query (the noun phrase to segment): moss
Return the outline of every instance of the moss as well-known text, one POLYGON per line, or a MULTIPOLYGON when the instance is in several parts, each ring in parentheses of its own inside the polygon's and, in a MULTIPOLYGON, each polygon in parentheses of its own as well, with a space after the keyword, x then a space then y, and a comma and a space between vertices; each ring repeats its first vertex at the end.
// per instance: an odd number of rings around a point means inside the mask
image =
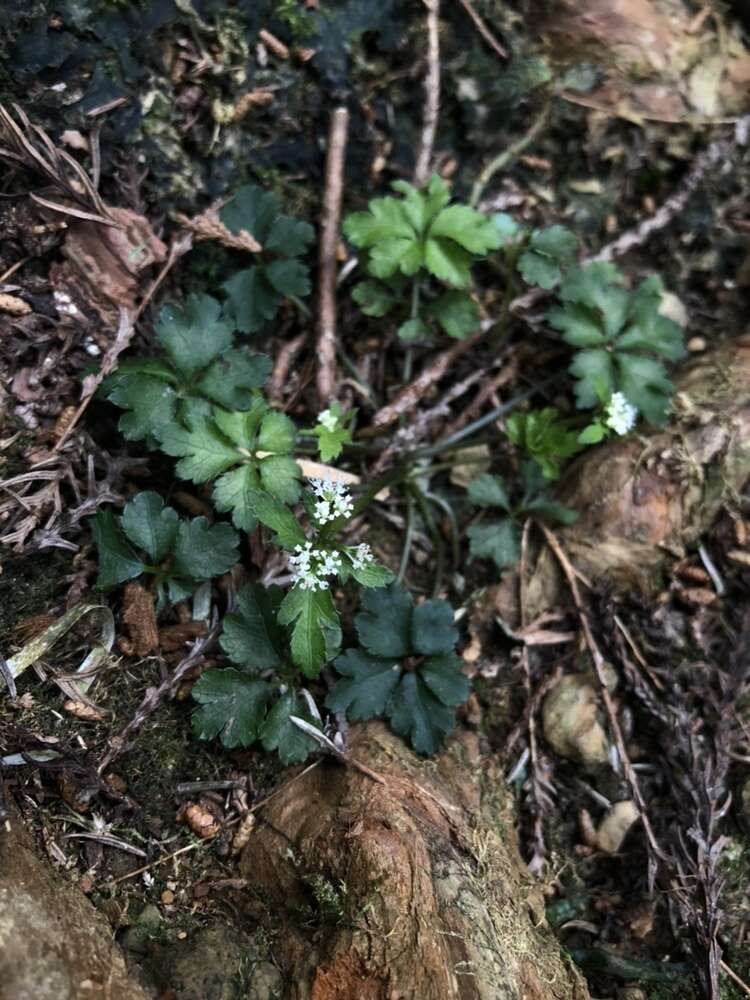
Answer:
POLYGON ((70 555, 59 550, 44 550, 22 558, 11 559, 5 562, 0 580, 0 636, 5 635, 22 619, 47 612, 59 597, 64 576, 70 572, 70 555))

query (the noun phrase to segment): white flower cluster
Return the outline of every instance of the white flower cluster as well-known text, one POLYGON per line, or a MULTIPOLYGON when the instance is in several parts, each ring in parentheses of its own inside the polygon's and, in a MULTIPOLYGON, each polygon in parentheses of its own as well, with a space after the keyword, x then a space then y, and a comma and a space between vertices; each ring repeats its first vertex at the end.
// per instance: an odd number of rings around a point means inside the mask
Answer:
POLYGON ((371 548, 368 543, 362 543, 354 548, 348 549, 347 554, 351 561, 353 567, 358 570, 364 568, 375 560, 372 553, 371 548))
POLYGON ((294 578, 294 582, 304 590, 324 590, 329 588, 327 577, 334 576, 340 571, 342 564, 341 556, 335 552, 331 552, 313 547, 313 543, 308 541, 304 546, 298 544, 295 549, 295 554, 289 556, 289 562, 294 578))
POLYGON ((318 419, 318 423, 327 431, 332 432, 338 427, 338 416, 330 409, 326 409, 319 414, 318 419))
POLYGON ((630 403, 622 392, 616 392, 612 394, 606 409, 606 415, 605 423, 619 435, 626 435, 636 424, 638 412, 637 408, 630 403))
POLYGON ((353 512, 353 503, 343 483, 328 480, 312 479, 310 481, 314 494, 318 498, 315 504, 314 517, 317 523, 321 525, 341 517, 350 518, 353 512))

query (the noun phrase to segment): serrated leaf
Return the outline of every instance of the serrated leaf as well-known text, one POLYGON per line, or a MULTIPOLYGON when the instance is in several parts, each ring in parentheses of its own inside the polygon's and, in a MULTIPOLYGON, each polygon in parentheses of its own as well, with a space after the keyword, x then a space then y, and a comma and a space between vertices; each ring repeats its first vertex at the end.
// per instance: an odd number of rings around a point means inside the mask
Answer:
POLYGON ((548 322, 556 329, 562 331, 564 340, 573 347, 596 347, 606 343, 607 337, 600 320, 596 313, 585 305, 567 304, 565 308, 555 308, 549 311, 547 315, 548 322))
POLYGON ((249 507, 261 522, 275 532, 274 542, 281 547, 292 550, 298 545, 305 545, 306 538, 301 526, 292 512, 282 503, 262 490, 248 490, 247 495, 247 502, 249 507))
POLYGON ((92 522, 92 533, 97 549, 99 564, 99 572, 96 585, 98 589, 105 590, 141 575, 147 567, 126 542, 118 529, 112 511, 107 509, 98 511, 92 522))
POLYGON ((247 333, 255 333, 276 315, 281 301, 281 296, 266 278, 263 268, 255 265, 235 274, 222 285, 228 300, 225 306, 225 313, 240 332, 247 333))
POLYGON ((337 458, 341 454, 344 445, 352 443, 352 429, 347 426, 338 426, 331 430, 318 424, 314 430, 318 440, 319 455, 324 463, 328 463, 337 458))
POLYGON ((287 691, 279 697, 269 712, 260 732, 260 737, 263 747, 268 751, 277 751, 281 763, 285 766, 305 761, 310 753, 318 748, 316 741, 304 733, 290 721, 290 716, 300 717, 313 724, 319 724, 310 714, 304 699, 294 691, 287 691))
POLYGON ((225 438, 212 421, 200 418, 191 420, 188 428, 175 423, 161 428, 156 432, 162 450, 167 454, 180 459, 175 468, 178 476, 196 483, 203 483, 215 477, 237 463, 241 457, 235 447, 225 438))
POLYGON ((266 248, 266 242, 271 233, 274 224, 281 214, 281 204, 276 195, 252 184, 241 186, 234 195, 223 207, 220 212, 220 219, 233 233, 238 234, 244 230, 252 236, 266 248))
POLYGON ((553 225, 544 229, 533 231, 529 246, 533 250, 554 260, 559 264, 563 264, 573 259, 577 250, 577 240, 575 234, 566 227, 559 225, 553 225))
POLYGON ((407 276, 413 276, 424 265, 424 259, 420 243, 412 237, 387 239, 375 245, 370 251, 369 270, 373 276, 383 279, 390 278, 398 271, 407 276))
POLYGON ((404 209, 403 203, 395 198, 388 197, 370 200, 367 212, 350 213, 345 219, 342 227, 345 235, 355 246, 365 248, 374 246, 386 240, 397 238, 404 238, 409 241, 414 240, 416 233, 404 209))
POLYGON ((192 294, 187 297, 183 306, 167 305, 162 309, 155 329, 158 340, 177 369, 189 377, 204 368, 231 346, 233 329, 231 323, 221 316, 221 307, 218 301, 206 294, 192 294))
POLYGON ((430 304, 429 311, 431 315, 435 317, 446 334, 457 339, 464 339, 478 329, 479 323, 479 311, 476 303, 466 292, 454 290, 443 294, 430 304))
POLYGON ((269 410, 268 405, 261 395, 255 395, 250 408, 244 411, 227 410, 219 408, 213 408, 213 419, 220 431, 239 448, 250 449, 254 447, 262 420, 269 410))
POLYGON ((272 691, 271 686, 265 682, 241 673, 232 668, 219 670, 213 669, 204 672, 192 689, 192 696, 201 704, 194 712, 192 718, 192 730, 199 739, 210 740, 220 735, 222 744, 229 749, 249 746, 259 737, 272 691))
POLYGON ((598 310, 602 318, 603 328, 609 338, 621 330, 626 318, 630 296, 623 286, 624 278, 617 268, 609 262, 597 261, 584 266, 572 268, 566 274, 560 286, 560 293, 563 301, 577 303, 598 310))
POLYGON ((146 491, 140 493, 125 505, 120 521, 123 531, 130 542, 136 547, 146 552, 154 565, 160 563, 173 548, 177 535, 179 520, 176 510, 165 506, 163 500, 156 492, 146 491))
POLYGON ((510 498, 506 487, 501 477, 486 473, 472 479, 467 488, 469 498, 474 504, 484 507, 498 507, 510 513, 511 507, 510 498))
POLYGON ((402 675, 402 670, 398 660, 378 658, 358 649, 351 649, 337 658, 334 664, 336 670, 343 678, 338 680, 326 699, 326 707, 333 712, 345 712, 349 720, 366 720, 385 713, 390 698, 402 675))
POLYGON ((569 372, 576 377, 575 393, 577 398, 577 404, 579 408, 590 408, 596 406, 601 393, 609 397, 615 389, 615 372, 611 354, 607 351, 602 349, 581 350, 575 355, 569 367, 569 372))
POLYGON ((447 653, 453 650, 458 639, 458 633, 453 624, 453 609, 446 601, 430 600, 416 606, 413 611, 411 628, 412 638, 412 650, 421 655, 431 655, 439 653, 447 653))
POLYGON ((238 550, 239 536, 229 525, 222 523, 210 525, 205 517, 198 517, 190 520, 180 522, 174 550, 172 571, 175 576, 198 580, 208 580, 229 571, 239 559, 238 550))
POLYGON ((300 494, 300 488, 299 479, 301 471, 295 460, 290 456, 278 455, 262 459, 259 464, 259 470, 262 487, 277 499, 287 504, 292 504, 298 501, 300 494))
POLYGON ((293 661, 307 677, 316 677, 325 663, 335 654, 340 643, 340 625, 329 590, 305 590, 297 586, 288 592, 279 609, 278 620, 281 625, 293 625, 290 647, 293 661))
POLYGON ((260 488, 260 481, 255 465, 246 463, 237 468, 226 472, 217 479, 214 485, 213 500, 217 510, 221 512, 231 512, 233 524, 239 529, 249 533, 256 529, 258 522, 251 505, 252 493, 260 488))
POLYGON ((173 388, 162 379, 140 374, 131 374, 117 372, 108 382, 106 389, 107 398, 116 405, 127 411, 119 419, 118 428, 127 440, 139 440, 155 434, 158 429, 174 421, 176 410, 177 396, 173 388))
POLYGON ((535 285, 546 290, 552 289, 559 282, 561 275, 560 265, 552 258, 527 250, 518 258, 517 267, 519 272, 527 284, 535 285))
POLYGON ((439 655, 432 656, 420 667, 419 672, 422 679, 435 696, 445 705, 451 707, 457 707, 466 701, 470 693, 471 685, 469 679, 462 673, 462 661, 453 651, 439 655))
POLYGON ((579 516, 577 512, 543 496, 539 496, 528 502, 525 507, 525 512, 531 514, 544 520, 567 525, 575 523, 579 516))
POLYGON ((299 260, 291 258, 292 259, 280 259, 272 262, 264 267, 265 277, 274 289, 283 296, 305 297, 310 293, 311 287, 308 267, 299 260))
POLYGON ((441 237, 449 239, 457 243, 472 254, 483 255, 489 251, 500 247, 502 240, 497 228, 485 216, 466 205, 455 204, 442 209, 434 220, 429 230, 429 240, 441 237))
POLYGON ((265 452, 286 455, 293 451, 296 439, 296 427, 289 417, 279 411, 271 410, 264 415, 261 423, 257 441, 257 450, 265 452))
POLYGON ((410 594, 403 588, 395 583, 385 588, 364 590, 361 601, 361 610, 355 618, 355 625, 360 642, 372 655, 388 657, 403 657, 411 654, 411 625, 413 610, 413 601, 410 594))
POLYGON ((569 428, 569 421, 560 418, 558 411, 551 406, 541 410, 525 413, 515 412, 507 419, 506 426, 509 439, 515 444, 525 449, 532 458, 539 464, 547 478, 554 479, 559 475, 561 460, 572 456, 580 450, 578 435, 569 428))
POLYGON ((252 405, 254 398, 253 390, 261 388, 265 384, 272 367, 271 358, 264 354, 250 354, 243 350, 227 350, 210 365, 198 384, 199 390, 212 400, 228 410, 248 410, 252 405))
POLYGON ((378 588, 390 585, 394 580, 394 574, 387 568, 375 562, 371 562, 360 568, 350 567, 350 572, 353 578, 364 587, 369 588, 378 588))
POLYGON ((405 674, 392 696, 388 708, 388 715, 391 726, 396 733, 408 739, 412 746, 419 754, 430 755, 436 753, 440 747, 446 735, 452 731, 455 723, 455 709, 444 705, 432 692, 417 672, 405 674))
POLYGON ((424 265, 434 276, 447 283, 460 288, 469 284, 471 256, 465 249, 448 239, 431 237, 426 242, 424 257, 424 265))
POLYGON ((618 387, 625 395, 629 402, 636 406, 650 423, 660 425, 664 423, 668 413, 673 386, 667 376, 663 365, 657 360, 639 355, 622 352, 615 355, 615 360, 618 370, 618 387))
POLYGON ((237 598, 237 611, 225 615, 220 644, 233 663, 256 670, 277 668, 282 665, 283 633, 277 622, 277 612, 282 599, 282 591, 277 587, 265 587, 259 584, 248 584, 239 591, 237 598))
POLYGON ((375 281, 364 281, 356 285, 352 292, 352 298, 357 303, 364 314, 373 317, 380 318, 386 315, 397 304, 397 299, 383 283, 375 281))
POLYGON ((511 519, 507 518, 500 521, 484 522, 469 527, 467 534, 470 541, 470 553, 472 557, 488 558, 493 560, 498 567, 502 569, 516 564, 520 555, 520 540, 518 527, 511 519))
POLYGON ((315 230, 309 223, 284 215, 278 215, 273 222, 270 232, 264 243, 265 250, 287 258, 300 256, 305 253, 308 247, 313 241, 315 237, 315 230))

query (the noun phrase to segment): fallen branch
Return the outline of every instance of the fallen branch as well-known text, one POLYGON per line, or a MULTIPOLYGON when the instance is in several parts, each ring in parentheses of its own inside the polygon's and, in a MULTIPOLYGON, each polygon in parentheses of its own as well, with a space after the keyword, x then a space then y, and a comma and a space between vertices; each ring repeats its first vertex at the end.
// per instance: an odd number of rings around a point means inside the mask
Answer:
POLYGON ((277 354, 272 374, 269 381, 268 392, 268 399, 271 404, 277 406, 283 402, 283 392, 292 365, 297 356, 304 346, 307 340, 308 333, 304 332, 283 343, 277 354))
POLYGON ((440 102, 439 0, 423 0, 427 10, 426 24, 427 36, 427 71, 424 82, 425 99, 422 130, 414 174, 414 186, 423 187, 429 179, 433 162, 434 146, 439 116, 440 102))
POLYGON ((349 114, 347 108, 339 107, 332 112, 328 137, 321 236, 319 252, 319 279, 320 285, 317 348, 318 359, 317 390, 321 406, 326 406, 335 396, 338 380, 336 357, 336 285, 337 255, 343 183, 344 161, 347 139, 349 114))

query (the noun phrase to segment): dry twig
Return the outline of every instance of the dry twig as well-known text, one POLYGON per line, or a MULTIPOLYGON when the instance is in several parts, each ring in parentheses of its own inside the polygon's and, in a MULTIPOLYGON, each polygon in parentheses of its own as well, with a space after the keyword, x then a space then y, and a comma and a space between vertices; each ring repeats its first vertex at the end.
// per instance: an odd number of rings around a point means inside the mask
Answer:
POLYGON ((277 406, 283 402, 284 391, 291 368, 297 356, 306 344, 308 333, 304 332, 283 343, 277 354, 273 370, 269 382, 267 395, 270 403, 277 406))
POLYGON ((435 140, 439 116, 440 96, 439 0, 423 0, 427 10, 426 22, 427 36, 427 71, 424 84, 425 92, 425 99, 422 130, 414 174, 414 183, 416 187, 423 187, 429 179, 432 166, 435 140))
POLYGON ((232 249, 237 249, 255 253, 262 252, 262 246, 249 231, 242 230, 238 233, 234 233, 220 220, 218 206, 213 206, 202 214, 192 218, 180 213, 175 213, 174 218, 182 226, 192 232, 197 242, 212 240, 232 249))
POLYGON ((485 22, 477 12, 469 0, 459 0, 459 2, 473 22, 479 33, 485 41, 495 52, 499 56, 504 59, 508 59, 508 52, 494 36, 490 31, 485 22))
POLYGON ((319 303, 317 349, 318 358, 317 389, 321 405, 326 405, 335 397, 338 381, 336 358, 336 275, 344 165, 348 128, 349 113, 345 107, 338 107, 332 112, 328 137, 321 236, 319 251, 319 303))

